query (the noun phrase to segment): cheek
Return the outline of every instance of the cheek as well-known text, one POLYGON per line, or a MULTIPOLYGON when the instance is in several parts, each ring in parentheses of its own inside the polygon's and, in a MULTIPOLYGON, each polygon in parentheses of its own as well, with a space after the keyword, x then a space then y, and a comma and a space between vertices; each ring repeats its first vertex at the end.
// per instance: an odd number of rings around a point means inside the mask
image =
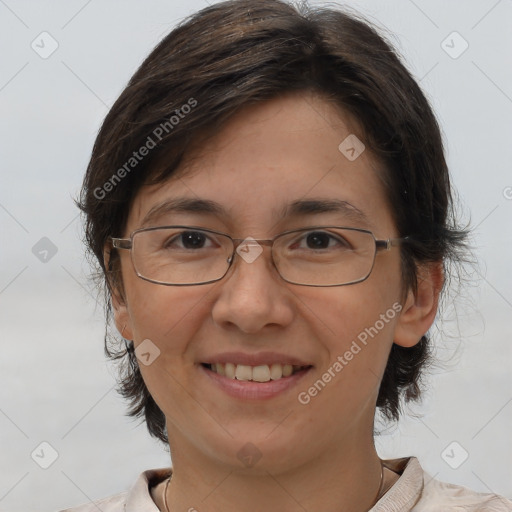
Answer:
POLYGON ((197 333, 206 322, 208 311, 208 287, 167 287, 145 282, 139 279, 140 283, 126 290, 129 301, 129 313, 133 328, 135 349, 138 356, 140 370, 149 392, 162 410, 172 410, 177 417, 185 418, 195 411, 191 404, 188 392, 194 384, 190 381, 194 360, 190 348, 198 338, 197 333), (147 352, 151 353, 147 365, 143 355, 147 352))
POLYGON ((182 344, 184 332, 193 332, 197 326, 196 316, 204 314, 204 303, 209 291, 206 286, 200 288, 196 287, 171 287, 156 285, 139 279, 131 286, 127 286, 128 310, 134 333, 134 340, 136 344, 146 338, 152 339, 155 343, 168 344, 169 340, 174 340, 173 346, 182 344))
POLYGON ((346 399, 354 398, 361 393, 374 392, 380 378, 384 371, 393 341, 394 332, 401 308, 399 297, 400 288, 395 279, 386 283, 387 277, 383 271, 381 278, 377 273, 366 281, 352 286, 343 287, 309 297, 305 301, 308 318, 307 322, 311 325, 316 325, 316 333, 324 350, 325 355, 322 359, 322 372, 328 372, 324 379, 333 382, 332 388, 346 399))
POLYGON ((342 347, 376 324, 379 332, 386 336, 391 336, 396 318, 396 307, 392 308, 399 298, 398 288, 394 291, 392 287, 375 287, 371 282, 364 282, 354 285, 340 288, 331 294, 324 293, 323 297, 311 298, 304 300, 311 312, 311 319, 316 318, 316 322, 326 334, 325 340, 329 340, 329 344, 342 347))

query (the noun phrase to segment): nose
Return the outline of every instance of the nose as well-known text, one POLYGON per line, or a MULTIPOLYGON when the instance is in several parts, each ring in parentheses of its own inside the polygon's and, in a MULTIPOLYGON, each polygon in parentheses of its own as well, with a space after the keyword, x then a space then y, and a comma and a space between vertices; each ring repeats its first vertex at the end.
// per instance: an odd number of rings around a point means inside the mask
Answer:
POLYGON ((233 263, 227 274, 218 284, 218 294, 214 301, 212 312, 213 319, 217 325, 227 328, 236 328, 245 333, 255 333, 266 327, 275 326, 284 327, 292 322, 294 316, 293 301, 293 295, 287 285, 280 277, 271 260, 271 252, 270 247, 261 247, 262 252, 255 259, 248 253, 244 254, 243 250, 235 253, 233 263))

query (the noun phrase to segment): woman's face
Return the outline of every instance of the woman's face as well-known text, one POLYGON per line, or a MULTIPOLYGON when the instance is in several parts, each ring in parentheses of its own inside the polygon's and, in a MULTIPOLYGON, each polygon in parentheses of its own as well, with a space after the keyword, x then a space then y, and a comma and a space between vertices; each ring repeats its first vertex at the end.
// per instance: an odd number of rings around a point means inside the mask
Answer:
MULTIPOLYGON (((349 286, 309 287, 290 284, 281 279, 272 264, 269 247, 263 247, 263 252, 251 263, 237 255, 226 277, 212 284, 178 287, 153 284, 136 277, 128 251, 120 251, 126 302, 115 304, 116 324, 126 338, 133 339, 137 348, 145 339, 143 364, 139 363, 146 386, 166 417, 173 459, 181 454, 241 467, 251 465, 276 471, 340 452, 347 454, 370 442, 378 390, 399 318, 401 291, 399 249, 378 253, 369 279, 349 286), (279 363, 307 366, 307 370, 265 383, 230 379, 205 368, 204 364, 214 362, 261 366, 279 363)), ((246 108, 231 119, 215 137, 193 152, 193 159, 185 159, 179 174, 162 184, 145 187, 138 193, 130 212, 125 235, 147 224, 144 217, 155 207, 176 198, 202 199, 215 202, 222 208, 223 214, 163 209, 161 215, 153 215, 150 226, 185 225, 208 228, 229 234, 234 238, 270 239, 283 231, 310 226, 346 226, 371 230, 378 240, 398 236, 379 176, 383 171, 367 151, 351 150, 353 138, 338 148, 348 136, 357 132, 356 126, 321 99, 305 94, 289 96, 246 108), (321 211, 283 216, 286 207, 297 201, 345 201, 340 211, 321 211)))

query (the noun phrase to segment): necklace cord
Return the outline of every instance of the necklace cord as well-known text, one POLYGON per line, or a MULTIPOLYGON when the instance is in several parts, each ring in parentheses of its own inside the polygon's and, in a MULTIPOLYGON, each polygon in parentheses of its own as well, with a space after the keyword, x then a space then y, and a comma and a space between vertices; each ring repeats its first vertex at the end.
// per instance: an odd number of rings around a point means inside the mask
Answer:
POLYGON ((381 472, 380 483, 376 496, 368 512, 371 510, 381 497, 381 493, 383 488, 384 480, 384 466, 381 459, 379 458, 381 468, 381 472))
POLYGON ((168 477, 167 482, 164 489, 164 495, 163 499, 165 510, 165 512, 169 512, 169 510, 167 500, 167 493, 169 485, 171 480, 171 476, 168 477))

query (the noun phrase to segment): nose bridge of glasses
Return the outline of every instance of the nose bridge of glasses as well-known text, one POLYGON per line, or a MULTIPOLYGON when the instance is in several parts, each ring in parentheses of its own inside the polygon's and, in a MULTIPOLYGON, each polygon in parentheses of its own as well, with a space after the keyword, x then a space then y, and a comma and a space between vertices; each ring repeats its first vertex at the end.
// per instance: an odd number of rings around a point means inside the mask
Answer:
POLYGON ((255 239, 251 237, 247 237, 243 239, 237 238, 232 238, 233 243, 235 251, 241 244, 245 242, 249 245, 272 246, 274 241, 273 239, 255 239))

